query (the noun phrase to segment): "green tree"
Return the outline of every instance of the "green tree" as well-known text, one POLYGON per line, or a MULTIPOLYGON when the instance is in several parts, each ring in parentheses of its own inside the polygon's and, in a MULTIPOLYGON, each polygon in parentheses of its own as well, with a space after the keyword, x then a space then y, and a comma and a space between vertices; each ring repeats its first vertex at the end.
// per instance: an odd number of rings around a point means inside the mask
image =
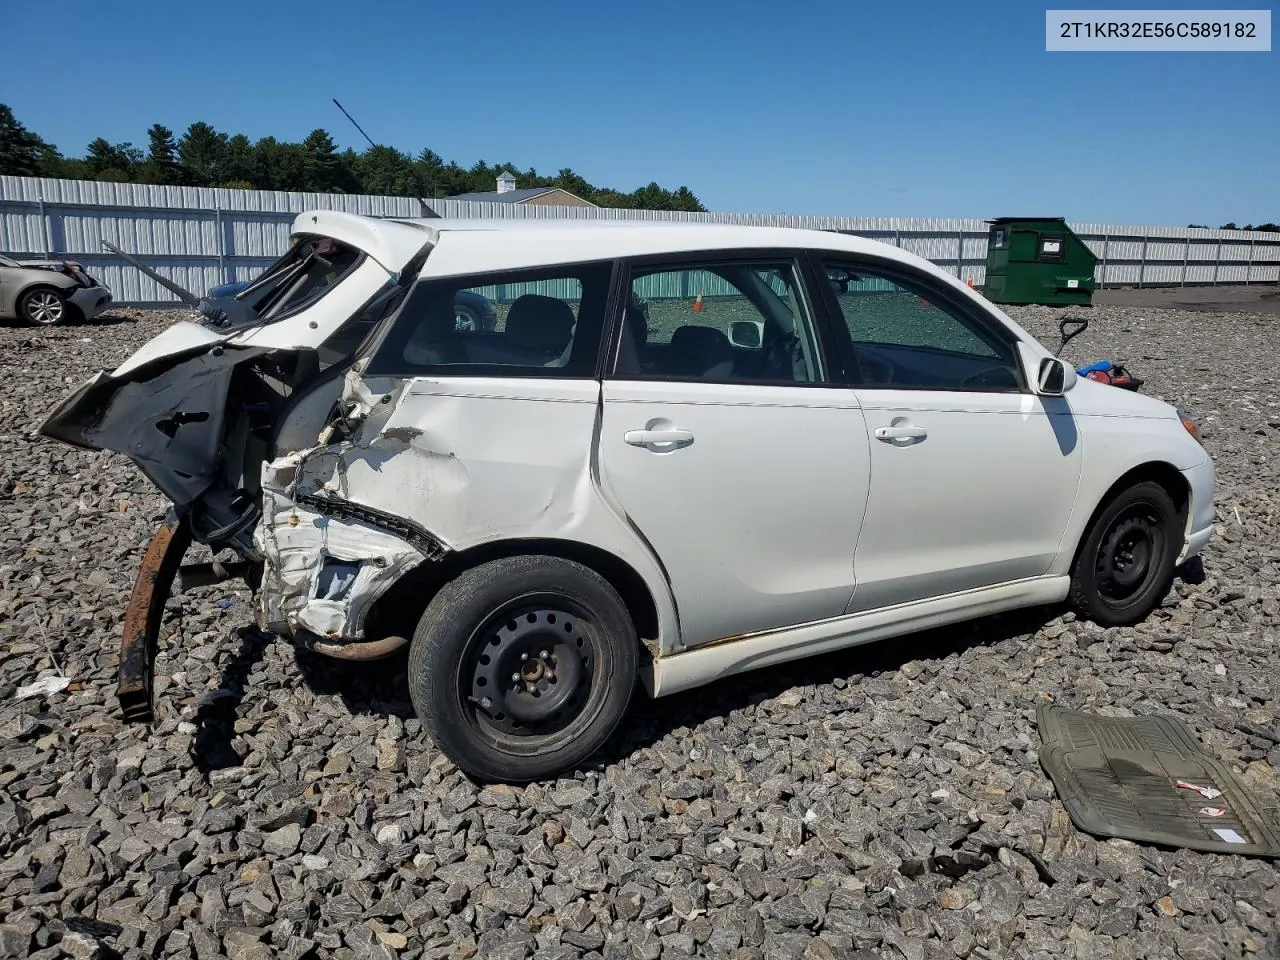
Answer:
POLYGON ((85 159, 88 173, 94 180, 117 182, 132 182, 143 161, 142 151, 128 142, 111 144, 104 138, 99 137, 90 142, 85 159))
POLYGON ((0 103, 0 175, 27 176, 40 176, 48 173, 47 169, 51 163, 59 158, 56 150, 37 135, 31 132, 17 120, 10 107, 0 103))
POLYGON ((330 192, 347 193, 355 186, 353 174, 345 165, 331 136, 324 129, 315 129, 305 138, 302 145, 305 155, 305 189, 316 192, 330 192))
MULTIPOLYGON (((283 142, 269 136, 252 143, 245 134, 226 135, 205 122, 193 122, 175 143, 173 132, 159 123, 149 127, 147 154, 127 142, 113 144, 100 137, 91 142, 83 157, 66 157, 18 122, 9 108, 0 103, 0 174, 107 180, 319 192, 361 192, 394 196, 447 197, 465 193, 494 191, 497 174, 507 169, 515 175, 518 187, 559 187, 591 202, 607 207, 702 211, 706 209, 686 186, 670 191, 652 182, 630 193, 607 187, 597 187, 567 166, 551 177, 509 161, 496 164, 482 158, 467 168, 426 148, 414 158, 395 148, 380 145, 361 152, 348 148, 340 152, 326 130, 316 128, 300 143, 283 142)), ((1251 229, 1274 229, 1273 223, 1251 229)))
POLYGON ((274 137, 264 137, 254 145, 254 174, 251 179, 261 189, 288 191, 301 191, 307 189, 307 154, 302 145, 277 141, 274 137))
POLYGON ((432 150, 424 148, 414 162, 415 173, 418 182, 422 185, 423 195, 434 198, 448 195, 441 190, 445 179, 444 172, 445 166, 441 157, 432 150))
POLYGON ((139 172, 139 179, 144 182, 160 184, 175 184, 181 181, 181 171, 177 161, 177 147, 172 130, 158 123, 151 126, 148 131, 149 149, 144 166, 139 172))
POLYGON ((357 160, 355 172, 362 192, 376 195, 395 196, 416 196, 422 193, 414 163, 406 153, 391 147, 375 146, 362 153, 357 160))
POLYGON ((212 186, 223 180, 227 146, 227 135, 217 131, 208 123, 196 122, 190 125, 177 144, 178 158, 188 182, 196 186, 212 186))
POLYGON ((246 183, 255 186, 254 178, 256 171, 256 158, 254 145, 245 134, 237 134, 230 137, 222 154, 222 162, 220 175, 222 179, 216 185, 221 187, 234 188, 233 184, 246 183))

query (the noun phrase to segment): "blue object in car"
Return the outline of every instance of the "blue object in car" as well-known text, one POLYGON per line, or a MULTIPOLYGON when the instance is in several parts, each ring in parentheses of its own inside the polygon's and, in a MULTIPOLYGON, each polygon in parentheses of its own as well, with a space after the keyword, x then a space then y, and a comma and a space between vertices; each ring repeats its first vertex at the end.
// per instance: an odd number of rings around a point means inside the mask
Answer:
POLYGON ((227 297, 233 297, 245 289, 250 285, 250 281, 235 282, 222 284, 210 289, 207 295, 208 299, 213 299, 227 297))

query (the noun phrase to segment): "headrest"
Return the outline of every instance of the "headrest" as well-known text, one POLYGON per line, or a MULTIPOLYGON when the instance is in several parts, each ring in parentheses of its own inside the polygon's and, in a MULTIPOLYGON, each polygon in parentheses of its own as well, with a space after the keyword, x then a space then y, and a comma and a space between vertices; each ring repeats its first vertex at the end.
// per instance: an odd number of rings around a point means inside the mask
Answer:
POLYGON ((670 353, 676 373, 683 375, 703 375, 710 369, 724 363, 733 364, 732 347, 727 337, 722 331, 712 327, 699 325, 685 325, 676 329, 671 338, 670 353))
POLYGON ((514 346, 556 354, 560 353, 569 342, 575 320, 572 308, 562 299, 534 294, 525 294, 514 300, 507 317, 505 339, 514 346))

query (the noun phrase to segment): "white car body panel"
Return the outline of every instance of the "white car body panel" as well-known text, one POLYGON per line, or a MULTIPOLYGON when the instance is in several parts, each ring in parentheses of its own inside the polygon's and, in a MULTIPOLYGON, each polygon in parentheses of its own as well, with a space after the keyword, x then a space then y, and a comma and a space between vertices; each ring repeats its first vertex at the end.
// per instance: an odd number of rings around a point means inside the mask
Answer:
POLYGON ((747 636, 733 638, 732 642, 710 644, 658 660, 644 681, 652 696, 663 696, 681 692, 735 674, 879 640, 1024 607, 1059 602, 1067 596, 1070 578, 1059 576, 1004 583, 950 595, 946 595, 747 636))
POLYGON ((858 582, 849 613, 1043 575, 1049 571, 1074 504, 1081 468, 1081 442, 1066 397, 1044 398, 1028 394, 879 389, 859 389, 870 437, 870 498, 855 560, 858 582), (882 440, 875 438, 875 429, 896 425, 920 427, 928 434, 919 440, 882 440))
POLYGON ((682 648, 729 636, 842 614, 854 587, 854 553, 867 495, 867 441, 863 417, 853 390, 803 386, 761 388, 745 384, 680 383, 611 380, 605 382, 603 423, 599 443, 600 473, 624 511, 662 560, 679 606, 682 648), (634 445, 623 440, 628 431, 683 429, 693 437, 682 444, 634 445))
MULTIPOLYGON (((1213 465, 1167 403, 1073 376, 1062 397, 1014 394, 502 376, 364 377, 359 365, 285 413, 276 456, 260 465, 262 515, 252 541, 266 562, 259 607, 269 623, 360 641, 368 608, 404 574, 431 560, 431 553, 533 541, 580 546, 618 558, 642 580, 656 609, 656 634, 642 638, 651 655, 643 681, 658 696, 739 671, 997 611, 1064 598, 1074 551, 1102 497, 1128 471, 1160 464, 1186 478, 1191 499, 1181 560, 1203 548, 1213 526, 1213 465), (623 437, 658 420, 694 434, 674 449, 635 446, 623 437), (345 593, 323 593, 318 584, 327 559, 367 562, 345 593), (401 519, 424 534, 417 541, 334 511, 334 503, 401 519), (874 430, 902 415, 927 429, 924 441, 898 445, 876 440, 874 430), (340 395, 357 429, 342 442, 322 420, 340 395)), ((1034 384, 1038 362, 1052 354, 979 294, 921 257, 882 243, 837 233, 733 225, 626 222, 385 220, 314 210, 298 216, 293 231, 334 237, 365 252, 368 258, 315 304, 275 322, 225 335, 195 324, 176 324, 88 386, 100 391, 119 379, 104 416, 87 428, 65 416, 51 434, 66 439, 91 428, 95 444, 128 453, 178 494, 198 495, 203 459, 214 457, 225 411, 166 440, 153 423, 191 403, 224 404, 232 367, 264 353, 316 349, 375 294, 424 253, 421 279, 698 250, 807 249, 871 256, 917 270, 1000 323, 1017 342, 1026 380, 1034 384), (173 361, 153 382, 128 382, 143 365, 161 366, 173 361), (176 465, 192 464, 190 482, 171 478, 176 465)))
MULTIPOLYGON (((336 445, 310 456, 300 471, 296 454, 264 466, 263 487, 277 498, 315 491, 331 492, 348 501, 400 516, 427 529, 451 550, 460 551, 515 537, 525 540, 547 539, 589 544, 620 558, 635 570, 654 591, 662 638, 680 636, 666 580, 652 555, 602 489, 592 454, 601 389, 595 380, 574 380, 461 377, 441 380, 374 381, 372 408, 388 412, 365 421, 357 444, 336 445), (377 402, 383 394, 394 398, 390 405, 377 402)), ((310 537, 311 552, 284 570, 269 568, 266 576, 281 575, 280 588, 287 597, 271 608, 271 621, 315 617, 315 611, 303 613, 326 537, 310 537)), ((361 633, 360 608, 338 623, 330 606, 324 610, 332 633, 350 637, 361 633)), ((261 525, 258 535, 264 550, 289 522, 288 510, 281 509, 273 522, 261 525)), ((407 545, 390 552, 379 533, 376 539, 389 566, 402 563, 407 545)), ((308 519, 317 529, 357 526, 314 515, 308 519)), ((382 589, 395 578, 377 582, 382 589)))

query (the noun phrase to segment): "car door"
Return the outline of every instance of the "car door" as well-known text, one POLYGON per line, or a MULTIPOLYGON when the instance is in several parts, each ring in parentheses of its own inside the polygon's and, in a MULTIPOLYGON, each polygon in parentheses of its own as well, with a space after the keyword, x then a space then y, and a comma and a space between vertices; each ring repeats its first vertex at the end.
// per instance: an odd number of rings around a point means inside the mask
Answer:
POLYGON ((871 472, 868 505, 855 557, 859 580, 848 611, 860 611, 1044 575, 1058 552, 1076 494, 1081 462, 1078 436, 1067 399, 1033 395, 1022 368, 1014 334, 991 312, 920 268, 889 261, 823 255, 819 261, 828 281, 823 294, 842 339, 868 432, 871 472))
POLYGON ((630 290, 612 364, 603 383, 603 413, 598 445, 602 487, 656 553, 669 578, 677 606, 682 642, 687 646, 842 614, 854 584, 854 552, 868 488, 868 440, 856 393, 839 382, 830 334, 819 336, 800 258, 785 256, 632 261, 623 282, 630 290))

